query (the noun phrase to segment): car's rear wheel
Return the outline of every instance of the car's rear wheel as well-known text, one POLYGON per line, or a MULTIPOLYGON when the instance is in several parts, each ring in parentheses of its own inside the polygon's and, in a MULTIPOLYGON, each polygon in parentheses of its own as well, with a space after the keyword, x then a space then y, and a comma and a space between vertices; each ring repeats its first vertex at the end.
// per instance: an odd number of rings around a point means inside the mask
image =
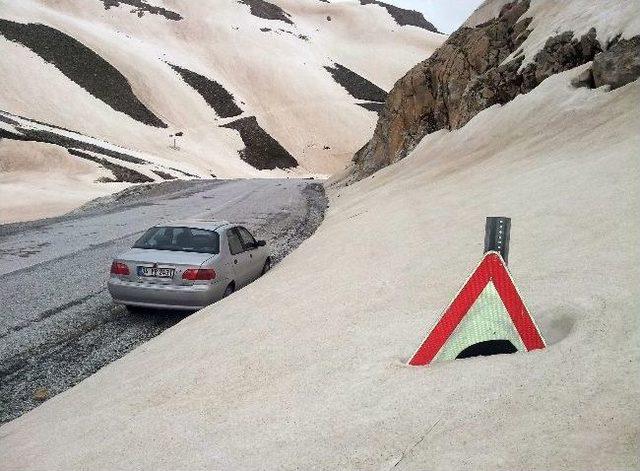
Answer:
POLYGON ((235 285, 233 282, 228 285, 223 294, 223 298, 225 298, 231 295, 235 290, 235 285))
POLYGON ((268 257, 264 264, 261 274, 261 275, 265 275, 271 268, 271 261, 268 257))

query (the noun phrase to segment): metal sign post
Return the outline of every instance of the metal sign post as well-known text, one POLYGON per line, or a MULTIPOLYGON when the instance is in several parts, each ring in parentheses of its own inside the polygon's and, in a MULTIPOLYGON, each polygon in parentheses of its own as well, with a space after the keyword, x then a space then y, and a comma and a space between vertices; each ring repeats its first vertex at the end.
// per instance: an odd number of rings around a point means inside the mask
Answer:
POLYGON ((507 217, 487 217, 486 220, 485 233, 484 252, 486 253, 492 251, 499 252, 506 264, 508 264, 508 259, 510 232, 511 219, 507 217))
POLYGON ((174 134, 172 134, 169 136, 173 138, 173 149, 176 150, 178 149, 177 144, 177 137, 179 137, 183 136, 184 133, 182 132, 177 132, 174 134))

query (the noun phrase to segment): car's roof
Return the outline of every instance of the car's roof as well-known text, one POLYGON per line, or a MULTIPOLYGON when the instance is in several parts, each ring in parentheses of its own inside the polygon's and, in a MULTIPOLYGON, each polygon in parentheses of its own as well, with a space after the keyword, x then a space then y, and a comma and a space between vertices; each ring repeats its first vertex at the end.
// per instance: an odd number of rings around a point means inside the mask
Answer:
POLYGON ((181 221, 174 221, 155 225, 158 227, 187 227, 196 229, 200 229, 214 231, 220 228, 233 225, 229 221, 213 220, 183 220, 181 221))

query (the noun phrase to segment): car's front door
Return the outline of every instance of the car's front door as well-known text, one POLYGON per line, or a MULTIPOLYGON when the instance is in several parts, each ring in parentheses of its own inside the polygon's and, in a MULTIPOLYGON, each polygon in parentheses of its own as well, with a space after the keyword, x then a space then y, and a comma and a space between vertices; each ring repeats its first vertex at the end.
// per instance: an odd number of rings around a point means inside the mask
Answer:
POLYGON ((230 266, 236 285, 236 290, 247 284, 251 281, 251 266, 249 253, 246 251, 239 234, 237 228, 233 228, 226 231, 227 240, 229 245, 230 258, 230 266))
POLYGON ((245 250, 249 255, 249 267, 248 271, 252 281, 256 279, 261 275, 264 263, 265 262, 264 257, 261 257, 261 251, 259 251, 255 239, 246 228, 239 226, 237 229, 245 250))

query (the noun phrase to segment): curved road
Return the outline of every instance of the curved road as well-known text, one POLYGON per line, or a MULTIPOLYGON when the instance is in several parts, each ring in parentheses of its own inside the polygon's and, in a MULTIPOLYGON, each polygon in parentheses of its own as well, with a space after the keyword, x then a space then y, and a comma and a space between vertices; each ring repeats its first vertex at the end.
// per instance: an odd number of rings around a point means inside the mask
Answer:
POLYGON ((130 314, 122 307, 113 304, 106 288, 111 258, 128 247, 149 227, 157 223, 189 219, 222 219, 244 224, 259 237, 269 242, 276 263, 314 232, 321 221, 326 207, 326 199, 321 185, 307 180, 264 180, 192 181, 174 181, 158 185, 133 187, 117 195, 97 200, 81 210, 63 217, 27 223, 0 226, 0 423, 10 420, 37 406, 43 400, 63 391, 179 321, 188 314, 165 311, 152 311, 130 314))

